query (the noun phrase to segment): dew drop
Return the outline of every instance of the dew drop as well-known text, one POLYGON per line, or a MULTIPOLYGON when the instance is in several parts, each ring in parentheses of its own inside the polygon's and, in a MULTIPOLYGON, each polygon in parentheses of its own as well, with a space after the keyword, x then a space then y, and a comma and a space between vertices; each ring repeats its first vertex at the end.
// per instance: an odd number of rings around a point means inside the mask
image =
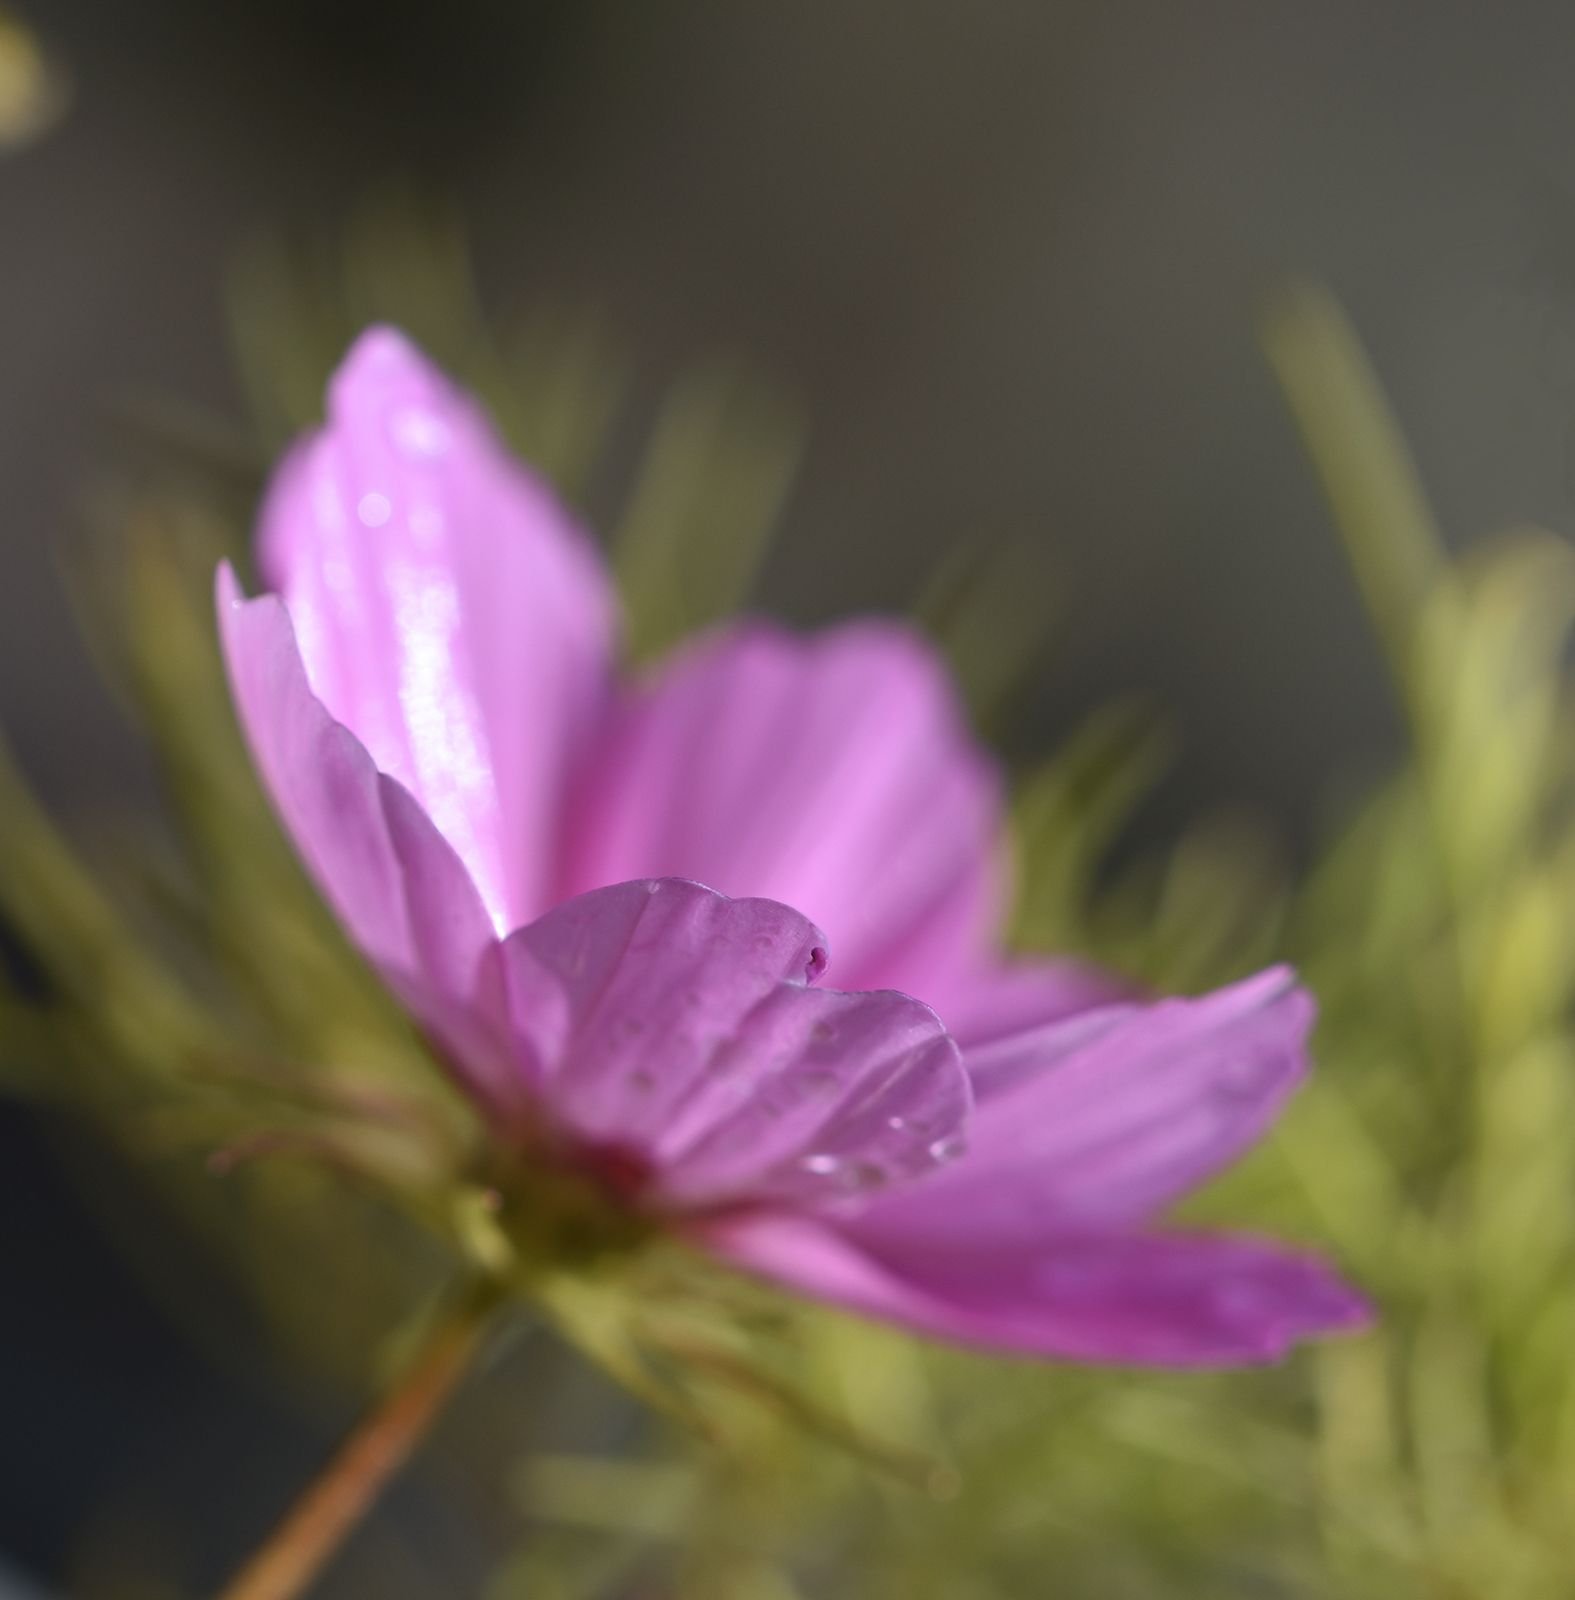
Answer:
POLYGON ((965 1141, 961 1135, 950 1135, 933 1141, 928 1148, 928 1154, 931 1160, 938 1163, 950 1161, 962 1153, 965 1148, 965 1141))
POLYGON ((1224 1068, 1218 1081, 1218 1090, 1222 1097, 1230 1101, 1238 1101, 1254 1097, 1259 1091, 1263 1076, 1262 1063, 1251 1054, 1231 1060, 1224 1068))
POLYGON ((839 1172, 843 1164, 841 1158, 831 1154, 817 1153, 804 1157, 799 1164, 803 1171, 816 1176, 830 1176, 839 1172))
POLYGON ((908 1119, 900 1115, 893 1115, 887 1119, 887 1127, 891 1132, 900 1133, 908 1131, 910 1126, 908 1119))
POLYGON ((374 491, 363 495, 357 505, 357 517, 363 525, 373 528, 379 527, 387 523, 392 513, 392 504, 387 496, 374 491))
POLYGON ((450 431, 446 422, 435 413, 425 408, 413 406, 397 412, 391 421, 391 433, 395 443, 406 455, 419 458, 430 459, 440 456, 448 449, 450 442, 450 431))

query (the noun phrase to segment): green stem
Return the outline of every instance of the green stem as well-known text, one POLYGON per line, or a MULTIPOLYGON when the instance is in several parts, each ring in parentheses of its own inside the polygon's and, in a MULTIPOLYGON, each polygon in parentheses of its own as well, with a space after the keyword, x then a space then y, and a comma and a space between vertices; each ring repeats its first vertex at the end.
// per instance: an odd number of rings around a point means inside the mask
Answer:
POLYGON ((219 1595, 219 1600, 294 1600, 305 1593, 413 1453, 475 1359, 496 1302, 477 1295, 437 1328, 407 1371, 357 1425, 318 1477, 310 1484, 272 1534, 219 1595))

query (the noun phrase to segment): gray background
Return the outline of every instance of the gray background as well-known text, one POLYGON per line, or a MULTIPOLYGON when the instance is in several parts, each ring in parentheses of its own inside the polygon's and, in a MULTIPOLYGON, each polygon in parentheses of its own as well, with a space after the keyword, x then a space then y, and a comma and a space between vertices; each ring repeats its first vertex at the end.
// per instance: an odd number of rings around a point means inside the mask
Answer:
POLYGON ((1185 738, 1179 796, 1256 804, 1295 829, 1328 772, 1381 751, 1388 719, 1376 666, 1313 487, 1252 340, 1254 298, 1287 269, 1324 277, 1342 295, 1373 347, 1450 529, 1466 536, 1527 517, 1567 525, 1575 371, 1575 108, 1569 89, 1575 17, 1561 6, 827 3, 415 7, 37 5, 33 9, 75 77, 74 112, 48 141, 0 165, 0 538, 0 715, 53 795, 92 793, 131 759, 128 738, 103 739, 102 701, 70 638, 48 561, 101 443, 105 399, 155 390, 234 413, 217 286, 238 240, 267 223, 326 227, 372 180, 407 173, 457 191, 475 224, 484 276, 502 299, 570 289, 601 304, 647 374, 719 345, 745 352, 802 395, 815 431, 767 598, 804 618, 908 597, 915 573, 958 538, 1010 535, 1044 542, 1057 577, 1045 609, 1061 649, 1036 694, 1046 736, 1106 691, 1155 688, 1185 738))

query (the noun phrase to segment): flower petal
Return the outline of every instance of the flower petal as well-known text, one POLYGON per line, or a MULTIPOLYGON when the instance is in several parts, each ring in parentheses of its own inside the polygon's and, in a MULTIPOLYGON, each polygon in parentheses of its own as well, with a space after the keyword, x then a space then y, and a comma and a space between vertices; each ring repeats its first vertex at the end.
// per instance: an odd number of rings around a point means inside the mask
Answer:
POLYGON ((897 625, 860 621, 804 639, 759 623, 733 627, 684 650, 627 700, 585 781, 568 844, 565 893, 645 874, 684 875, 731 894, 762 895, 802 907, 833 935, 841 977, 851 989, 891 987, 921 995, 944 1013, 945 984, 989 948, 1002 904, 998 776, 970 738, 943 664, 918 634, 897 625))
POLYGON ((1307 1068, 1305 1040, 1314 1013, 1311 999, 1282 967, 1198 999, 1118 1006, 1088 1012, 966 1052, 979 1100, 966 1160, 920 1184, 876 1202, 856 1222, 862 1238, 888 1240, 906 1236, 964 1241, 1039 1238, 1049 1228, 1129 1225, 1146 1219, 1241 1153, 1263 1133, 1307 1068))
POLYGON ((265 580, 289 605, 311 685, 333 716, 353 730, 381 769, 410 790, 464 860, 500 933, 544 910, 567 777, 607 689, 614 625, 612 600, 597 557, 546 487, 511 459, 482 414, 393 330, 378 328, 360 337, 331 383, 328 426, 295 447, 273 480, 261 516, 258 557, 265 580))
POLYGON ((806 987, 825 962, 820 932, 797 912, 766 899, 731 900, 686 880, 647 880, 590 892, 563 905, 503 943, 505 987, 523 1068, 563 1129, 590 1146, 608 1146, 650 1171, 654 1198, 671 1207, 695 1207, 748 1196, 827 1200, 934 1167, 949 1152, 968 1105, 967 1083, 956 1048, 928 1007, 892 993, 845 994, 806 987))
POLYGON ((1085 1362, 1180 1367, 1226 1365, 1273 1360, 1301 1338, 1361 1326, 1370 1317, 1367 1305, 1319 1260, 1254 1239, 1235 1236, 1107 1233, 941 1249, 916 1238, 906 1252, 878 1252, 808 1218, 761 1213, 712 1221, 698 1234, 701 1242, 738 1266, 830 1303, 944 1339, 996 1351, 1085 1362))
POLYGON ((1135 986, 1111 973, 1081 961, 1059 958, 1003 959, 962 971, 948 986, 943 1014, 949 1030, 969 1052, 1004 1038, 1065 1020, 1081 1013, 1137 998, 1135 986))
POLYGON ((217 597, 221 637, 237 711, 265 784, 304 861, 351 938, 423 1023, 444 1039, 452 1039, 472 1011, 484 953, 493 940, 488 917, 464 865, 406 789, 378 769, 355 735, 333 719, 309 687, 288 613, 277 596, 246 600, 227 565, 218 574, 217 597))

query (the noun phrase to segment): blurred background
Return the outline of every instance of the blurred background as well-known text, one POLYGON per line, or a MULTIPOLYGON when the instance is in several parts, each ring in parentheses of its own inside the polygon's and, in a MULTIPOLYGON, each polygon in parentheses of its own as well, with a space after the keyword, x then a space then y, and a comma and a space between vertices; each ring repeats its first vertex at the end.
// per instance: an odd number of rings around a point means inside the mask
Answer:
MULTIPOLYGON (((1332 800, 1397 760, 1402 732, 1381 656, 1254 330, 1260 297, 1290 272, 1330 284, 1367 340, 1452 544, 1523 521, 1567 531, 1575 513, 1575 14, 1560 6, 1002 3, 574 3, 351 4, 8 1, 0 19, 0 716, 22 767, 57 812, 78 819, 151 804, 154 787, 140 736, 112 702, 82 645, 57 568, 61 543, 81 521, 129 417, 244 438, 245 408, 231 336, 238 267, 273 239, 328 240, 394 195, 437 197, 465 218, 483 303, 500 315, 541 302, 593 310, 629 374, 628 433, 690 362, 724 353, 765 374, 807 421, 804 453, 758 593, 768 606, 801 621, 910 604, 949 551, 1010 541, 1030 549, 1047 650, 1010 725, 1012 754, 1048 751, 1097 704, 1137 691, 1175 728, 1177 760, 1139 828, 1158 841, 1221 806, 1262 818, 1293 862, 1315 852, 1332 800)), ((186 1571, 213 1574, 256 1532, 256 1503, 284 1497, 351 1409, 337 1390, 287 1405, 265 1363, 199 1349, 102 1230, 120 1180, 9 1104, 0 1113, 0 1552, 48 1591, 103 1546, 181 1544, 186 1571)), ((394 1519, 434 1518, 427 1546, 475 1560, 415 1482, 396 1494, 394 1519)), ((216 1285, 207 1315, 245 1342, 246 1308, 216 1285)), ((617 449, 583 501, 595 521, 620 488, 617 449)), ((473 1593, 474 1573, 420 1587, 411 1593, 473 1593)))

